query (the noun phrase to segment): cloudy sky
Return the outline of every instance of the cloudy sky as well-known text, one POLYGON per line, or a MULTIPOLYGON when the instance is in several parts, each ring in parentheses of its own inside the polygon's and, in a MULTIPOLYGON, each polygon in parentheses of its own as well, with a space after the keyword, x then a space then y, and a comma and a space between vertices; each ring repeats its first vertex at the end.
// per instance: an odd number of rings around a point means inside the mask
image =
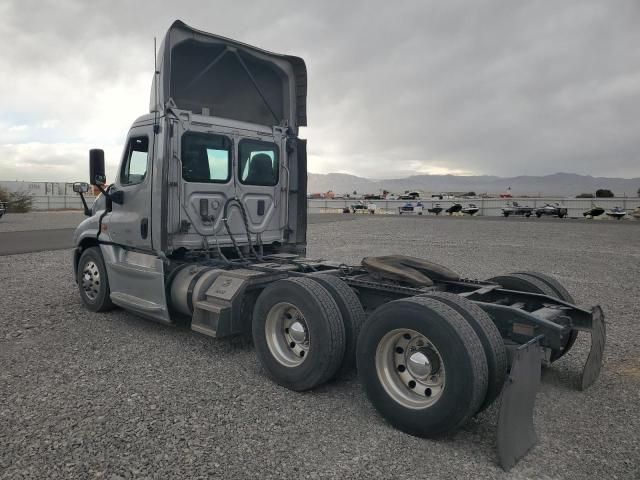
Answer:
POLYGON ((535 175, 567 172, 605 176, 640 177, 640 1, 427 1, 343 1, 172 1, 3 0, 0 4, 0 179, 67 181, 87 178, 87 149, 104 147, 111 179, 117 166, 129 123, 148 110, 149 88, 153 70, 153 36, 160 40, 173 20, 181 19, 191 26, 275 51, 304 57, 309 74, 308 127, 301 132, 309 141, 310 172, 341 172, 382 179, 420 173, 535 175))

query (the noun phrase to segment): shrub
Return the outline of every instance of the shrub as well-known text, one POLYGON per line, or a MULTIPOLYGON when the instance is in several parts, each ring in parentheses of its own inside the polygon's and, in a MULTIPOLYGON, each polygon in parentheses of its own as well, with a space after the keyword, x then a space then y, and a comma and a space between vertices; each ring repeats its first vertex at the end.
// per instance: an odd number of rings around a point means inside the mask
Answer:
POLYGON ((8 212, 15 213, 25 213, 31 211, 33 202, 33 196, 27 192, 20 191, 16 192, 10 192, 8 195, 8 199, 7 206, 8 212))
POLYGON ((576 196, 576 198, 594 198, 594 195, 591 193, 581 193, 576 196))
POLYGON ((611 190, 607 189, 598 189, 595 194, 597 198, 613 198, 614 194, 611 190))

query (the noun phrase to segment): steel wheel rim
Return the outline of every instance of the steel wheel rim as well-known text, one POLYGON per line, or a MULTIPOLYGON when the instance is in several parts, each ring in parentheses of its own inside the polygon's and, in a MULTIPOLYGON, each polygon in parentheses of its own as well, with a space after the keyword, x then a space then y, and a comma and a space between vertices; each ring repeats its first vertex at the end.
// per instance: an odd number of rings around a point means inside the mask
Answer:
POLYGON ((291 304, 286 302, 280 302, 272 307, 267 314, 265 325, 265 335, 267 344, 272 355, 280 364, 292 368, 301 365, 306 359, 309 353, 310 341, 309 329, 304 316, 298 308, 291 304))
POLYGON ((88 298, 93 301, 97 298, 101 287, 100 273, 97 264, 91 260, 85 263, 82 273, 82 279, 81 279, 83 291, 88 298))
POLYGON ((445 366, 441 356, 437 349, 427 337, 416 331, 409 329, 396 329, 387 333, 378 343, 375 360, 377 374, 381 384, 387 393, 392 399, 406 408, 417 409, 423 409, 433 406, 441 397, 445 387, 445 366))

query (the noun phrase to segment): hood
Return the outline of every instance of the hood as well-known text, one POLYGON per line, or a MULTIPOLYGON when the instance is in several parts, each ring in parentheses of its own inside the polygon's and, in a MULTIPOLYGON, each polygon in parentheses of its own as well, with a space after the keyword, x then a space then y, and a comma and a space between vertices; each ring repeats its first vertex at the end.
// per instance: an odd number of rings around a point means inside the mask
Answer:
POLYGON ((175 21, 168 30, 158 52, 157 63, 157 74, 152 78, 150 112, 163 111, 165 105, 172 100, 176 108, 202 114, 271 126, 275 125, 297 127, 306 125, 306 103, 307 75, 304 60, 298 57, 275 54, 226 38, 193 29, 181 21, 175 21))

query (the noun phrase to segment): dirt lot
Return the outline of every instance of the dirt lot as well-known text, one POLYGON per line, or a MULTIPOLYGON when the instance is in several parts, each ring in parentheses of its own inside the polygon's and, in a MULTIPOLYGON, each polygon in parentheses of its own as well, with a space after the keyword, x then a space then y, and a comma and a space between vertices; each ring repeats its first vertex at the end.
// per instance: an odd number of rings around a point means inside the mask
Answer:
POLYGON ((417 217, 363 216, 347 222, 325 222, 309 226, 309 256, 356 262, 364 256, 395 252, 424 257, 445 264, 468 277, 481 278, 518 269, 533 269, 556 275, 582 304, 602 304, 608 321, 608 340, 603 372, 597 383, 585 393, 574 390, 589 340, 580 336, 574 351, 545 372, 537 399, 535 425, 542 442, 508 474, 497 468, 494 446, 496 408, 483 412, 452 438, 436 441, 413 438, 389 427, 369 405, 355 376, 306 393, 293 393, 271 383, 259 366, 250 343, 243 339, 209 339, 183 327, 167 328, 118 310, 103 315, 90 314, 82 308, 69 269, 69 250, 0 257, 0 478, 29 478, 265 478, 640 478, 640 348, 638 320, 640 313, 640 223, 615 224, 599 222, 473 220, 417 217))

